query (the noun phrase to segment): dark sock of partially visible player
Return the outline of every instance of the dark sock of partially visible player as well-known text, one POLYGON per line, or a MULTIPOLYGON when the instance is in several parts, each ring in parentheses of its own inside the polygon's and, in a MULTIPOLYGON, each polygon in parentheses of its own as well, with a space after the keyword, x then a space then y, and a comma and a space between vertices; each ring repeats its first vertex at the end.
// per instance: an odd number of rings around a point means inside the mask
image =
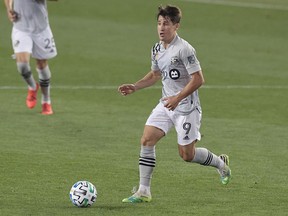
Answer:
POLYGON ((21 75, 25 81, 28 85, 28 88, 31 90, 36 90, 36 83, 32 74, 30 65, 28 64, 30 63, 18 62, 17 63, 17 69, 18 71, 21 75))
POLYGON ((219 169, 223 168, 224 164, 224 162, 216 155, 208 150, 209 149, 203 148, 195 148, 195 152, 194 159, 190 162, 199 163, 200 165, 209 166, 215 167, 219 169))
POLYGON ((41 69, 36 68, 37 71, 39 76, 39 83, 41 88, 42 94, 42 104, 45 103, 51 104, 50 93, 50 84, 51 74, 48 64, 45 68, 41 69))

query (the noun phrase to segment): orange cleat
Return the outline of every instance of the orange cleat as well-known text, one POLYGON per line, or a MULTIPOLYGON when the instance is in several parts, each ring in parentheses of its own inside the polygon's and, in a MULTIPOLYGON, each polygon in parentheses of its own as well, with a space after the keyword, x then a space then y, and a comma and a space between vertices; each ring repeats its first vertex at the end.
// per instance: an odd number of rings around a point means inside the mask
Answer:
POLYGON ((53 113, 52 107, 51 104, 45 103, 43 103, 42 106, 42 110, 41 114, 46 115, 52 115, 53 113))
POLYGON ((36 90, 32 90, 28 89, 28 94, 26 100, 26 104, 29 109, 33 109, 36 106, 37 102, 37 92, 39 88, 39 84, 37 82, 36 85, 36 90))

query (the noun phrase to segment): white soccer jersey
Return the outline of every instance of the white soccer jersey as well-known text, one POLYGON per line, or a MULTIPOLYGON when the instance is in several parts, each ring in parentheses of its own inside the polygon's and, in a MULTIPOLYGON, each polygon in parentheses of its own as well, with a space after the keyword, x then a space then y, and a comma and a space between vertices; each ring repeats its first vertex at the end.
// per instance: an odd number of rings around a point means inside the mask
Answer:
MULTIPOLYGON (((191 74, 201 70, 200 64, 196 56, 195 50, 188 42, 176 35, 176 36, 171 43, 167 49, 164 48, 161 42, 155 44, 152 49, 152 64, 151 69, 154 71, 160 71, 162 76, 162 82, 163 86, 162 91, 162 97, 165 97, 177 95, 188 83, 191 79, 191 74)), ((200 110, 200 103, 198 95, 198 91, 196 90, 190 95, 181 101, 175 110, 176 113, 183 115, 187 115, 193 111, 197 106, 200 110)))
POLYGON ((33 33, 39 33, 46 29, 49 24, 46 0, 14 0, 14 10, 17 14, 18 16, 18 20, 14 23, 14 27, 19 30, 24 32, 33 33))

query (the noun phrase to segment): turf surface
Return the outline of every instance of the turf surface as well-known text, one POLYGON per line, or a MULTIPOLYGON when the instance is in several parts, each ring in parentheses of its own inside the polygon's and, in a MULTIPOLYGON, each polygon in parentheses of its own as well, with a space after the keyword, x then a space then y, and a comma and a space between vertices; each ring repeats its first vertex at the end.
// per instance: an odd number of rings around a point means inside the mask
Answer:
POLYGON ((288 89, 287 38, 288 2, 283 0, 249 0, 228 1, 242 3, 237 6, 226 5, 224 0, 222 5, 189 1, 150 1, 128 0, 121 1, 64 0, 48 3, 51 26, 53 30, 59 54, 50 64, 52 75, 52 97, 55 114, 51 116, 40 116, 40 105, 31 111, 25 108, 26 89, 10 56, 12 52, 10 37, 11 26, 6 17, 3 3, 0 9, 0 72, 0 148, 0 215, 118 215, 170 215, 287 215, 288 188, 286 178, 288 171, 287 165, 288 113, 288 89), (153 203, 136 205, 122 204, 120 200, 130 195, 130 191, 138 182, 138 165, 139 143, 145 121, 161 94, 160 85, 137 93, 128 97, 122 97, 117 92, 117 86, 123 83, 134 82, 146 74, 150 67, 150 48, 157 40, 155 13, 158 5, 169 3, 181 6, 183 13, 183 20, 178 33, 195 47, 204 72, 206 83, 200 90, 203 118, 201 131, 204 136, 198 146, 204 146, 217 154, 226 153, 230 156, 233 177, 230 185, 222 186, 214 169, 183 162, 177 154, 176 135, 174 130, 157 145, 157 165, 153 176, 152 191, 153 203), (99 195, 96 202, 91 208, 83 209, 74 207, 69 199, 69 189, 77 180, 88 180, 95 184, 99 195), (270 5, 282 6, 284 10, 268 9, 270 5), (262 9, 254 7, 252 3, 268 6, 262 9), (244 2, 251 5, 244 7, 244 2))

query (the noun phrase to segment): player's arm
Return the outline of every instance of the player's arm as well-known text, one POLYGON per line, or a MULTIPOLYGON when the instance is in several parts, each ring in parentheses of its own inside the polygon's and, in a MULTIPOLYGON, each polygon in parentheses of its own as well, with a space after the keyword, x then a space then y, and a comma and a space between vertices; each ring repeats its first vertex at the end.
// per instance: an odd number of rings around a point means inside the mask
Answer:
POLYGON ((4 0, 4 1, 6 8, 8 19, 12 22, 18 21, 17 20, 17 14, 13 9, 13 0, 4 0))
POLYGON ((133 84, 124 84, 118 87, 118 90, 121 94, 125 96, 129 94, 133 93, 138 90, 149 87, 150 86, 154 85, 157 81, 161 79, 161 75, 160 71, 152 71, 151 69, 151 71, 147 73, 144 77, 135 83, 133 84))
POLYGON ((176 108, 180 101, 187 97, 189 95, 190 95, 199 88, 200 88, 201 85, 204 84, 204 79, 202 71, 201 70, 196 72, 195 72, 191 75, 192 79, 189 82, 182 90, 179 94, 170 97, 164 98, 162 99, 166 102, 164 106, 170 110, 174 110, 176 108))
POLYGON ((4 3, 6 7, 7 11, 13 9, 11 8, 12 4, 12 1, 10 0, 4 0, 4 3))

